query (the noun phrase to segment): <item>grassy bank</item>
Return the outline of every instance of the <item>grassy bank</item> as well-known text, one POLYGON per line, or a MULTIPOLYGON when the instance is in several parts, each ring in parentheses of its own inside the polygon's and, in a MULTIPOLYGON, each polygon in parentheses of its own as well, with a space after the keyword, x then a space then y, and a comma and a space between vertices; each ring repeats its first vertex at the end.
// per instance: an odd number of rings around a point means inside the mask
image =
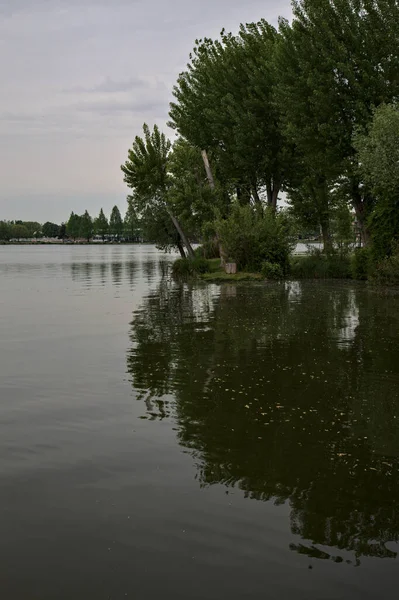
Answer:
POLYGON ((196 277, 208 282, 218 283, 229 282, 279 280, 283 279, 300 280, 306 279, 319 280, 334 279, 364 281, 368 280, 370 284, 382 287, 399 287, 399 255, 395 254, 379 263, 372 263, 369 250, 362 248, 350 254, 333 253, 328 256, 320 252, 314 252, 304 255, 294 255, 290 257, 289 271, 285 277, 269 268, 277 266, 268 264, 269 269, 259 272, 239 271, 235 274, 227 274, 222 267, 219 258, 206 259, 198 257, 193 260, 185 259, 179 259, 172 265, 173 276, 187 278, 196 277))
POLYGON ((221 265, 220 258, 210 259, 207 261, 209 266, 209 271, 200 275, 201 279, 210 282, 219 283, 231 281, 235 282, 240 281, 258 281, 263 279, 262 275, 259 273, 239 272, 235 274, 227 274, 224 270, 221 265))

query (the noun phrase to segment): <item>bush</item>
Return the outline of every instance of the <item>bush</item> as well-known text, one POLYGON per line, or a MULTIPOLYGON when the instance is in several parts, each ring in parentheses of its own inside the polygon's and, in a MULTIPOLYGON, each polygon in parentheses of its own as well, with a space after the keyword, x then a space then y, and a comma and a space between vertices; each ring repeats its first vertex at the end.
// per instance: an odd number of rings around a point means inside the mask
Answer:
POLYGON ((280 265, 284 275, 289 272, 289 257, 295 243, 292 233, 291 222, 285 212, 276 212, 271 209, 266 209, 262 215, 251 206, 245 206, 235 205, 228 219, 220 219, 215 223, 224 250, 228 256, 228 260, 237 263, 237 269, 257 272, 261 272, 263 262, 267 262, 280 265))
POLYGON ((198 274, 210 272, 210 267, 208 261, 203 258, 195 258, 193 259, 178 259, 173 263, 172 268, 172 272, 173 276, 178 277, 190 277, 198 274))
POLYGON ((280 264, 276 263, 272 263, 265 260, 262 265, 261 271, 262 275, 265 279, 274 280, 280 280, 284 278, 284 273, 282 268, 280 264))
POLYGON ((375 265, 372 273, 369 278, 372 284, 384 286, 399 286, 399 243, 394 248, 394 250, 391 256, 387 257, 375 265))
POLYGON ((202 245, 195 249, 194 253, 197 258, 203 258, 210 259, 219 257, 219 248, 217 243, 215 239, 210 239, 203 242, 202 245))
POLYGON ((362 280, 367 280, 368 278, 370 267, 370 250, 367 246, 362 248, 356 248, 354 253, 352 257, 351 270, 352 275, 353 279, 362 280))
POLYGON ((319 250, 316 250, 305 256, 297 256, 292 259, 291 268, 291 275, 293 279, 306 279, 351 278, 351 266, 349 256, 333 252, 326 255, 319 250))

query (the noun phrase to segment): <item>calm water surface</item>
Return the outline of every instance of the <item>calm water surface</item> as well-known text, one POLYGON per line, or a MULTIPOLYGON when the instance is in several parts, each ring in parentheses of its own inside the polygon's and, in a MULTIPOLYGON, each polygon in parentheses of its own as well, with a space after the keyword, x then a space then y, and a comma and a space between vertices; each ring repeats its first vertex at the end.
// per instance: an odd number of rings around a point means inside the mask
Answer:
POLYGON ((154 247, 106 247, 0 247, 0 591, 4 600, 212 599, 345 600, 394 598, 399 578, 399 296, 372 292, 360 284, 303 283, 209 286, 172 283, 167 270, 172 257, 159 254, 154 247))

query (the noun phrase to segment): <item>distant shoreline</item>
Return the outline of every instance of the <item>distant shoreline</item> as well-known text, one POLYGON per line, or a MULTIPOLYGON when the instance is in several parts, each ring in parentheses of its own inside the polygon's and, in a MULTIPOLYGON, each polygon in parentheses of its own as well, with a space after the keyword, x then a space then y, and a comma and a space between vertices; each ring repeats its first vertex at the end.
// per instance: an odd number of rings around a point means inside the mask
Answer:
POLYGON ((49 240, 43 241, 42 239, 37 241, 20 241, 16 242, 8 241, 0 241, 0 246, 44 246, 71 246, 84 245, 96 246, 100 246, 127 245, 153 245, 155 242, 98 242, 100 241, 90 242, 79 241, 73 242, 64 242, 60 240, 55 241, 49 240))

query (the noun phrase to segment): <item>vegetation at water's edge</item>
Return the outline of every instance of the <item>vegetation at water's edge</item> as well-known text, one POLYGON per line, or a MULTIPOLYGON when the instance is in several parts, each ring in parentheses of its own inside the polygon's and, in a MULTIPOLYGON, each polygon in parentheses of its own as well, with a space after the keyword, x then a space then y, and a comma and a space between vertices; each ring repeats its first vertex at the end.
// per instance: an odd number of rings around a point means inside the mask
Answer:
MULTIPOLYGON (((263 262, 260 271, 249 272, 244 270, 233 274, 226 273, 219 258, 213 259, 177 259, 172 266, 172 274, 177 279, 194 278, 199 277, 203 280, 216 283, 240 281, 259 281, 264 280, 273 281, 311 279, 319 280, 332 279, 349 279, 361 281, 368 280, 371 284, 383 286, 399 286, 399 252, 395 252, 392 256, 376 265, 370 262, 370 251, 366 248, 357 248, 353 252, 341 254, 337 252, 325 254, 319 250, 312 250, 302 255, 291 255, 285 274, 278 263, 263 262)), ((203 249, 199 248, 195 251, 199 253, 203 249)))
POLYGON ((135 138, 122 169, 125 181, 131 192, 128 201, 133 206, 143 228, 161 248, 178 250, 183 258, 194 259, 193 240, 216 247, 222 259, 236 262, 239 272, 257 272, 275 278, 290 276, 307 277, 357 277, 387 284, 397 281, 396 243, 399 238, 399 80, 396 75, 399 69, 399 3, 380 0, 373 3, 364 1, 299 0, 293 3, 291 22, 280 18, 278 30, 264 20, 240 26, 236 35, 223 30, 217 40, 206 38, 197 40, 186 68, 179 76, 173 91, 169 124, 178 135, 174 143, 156 127, 143 126, 143 135, 135 138), (301 235, 322 235, 323 255, 291 260, 290 246, 301 235), (350 248, 364 246, 368 251, 350 256, 350 248), (287 200, 283 207, 279 203, 281 192, 285 192, 287 200))

